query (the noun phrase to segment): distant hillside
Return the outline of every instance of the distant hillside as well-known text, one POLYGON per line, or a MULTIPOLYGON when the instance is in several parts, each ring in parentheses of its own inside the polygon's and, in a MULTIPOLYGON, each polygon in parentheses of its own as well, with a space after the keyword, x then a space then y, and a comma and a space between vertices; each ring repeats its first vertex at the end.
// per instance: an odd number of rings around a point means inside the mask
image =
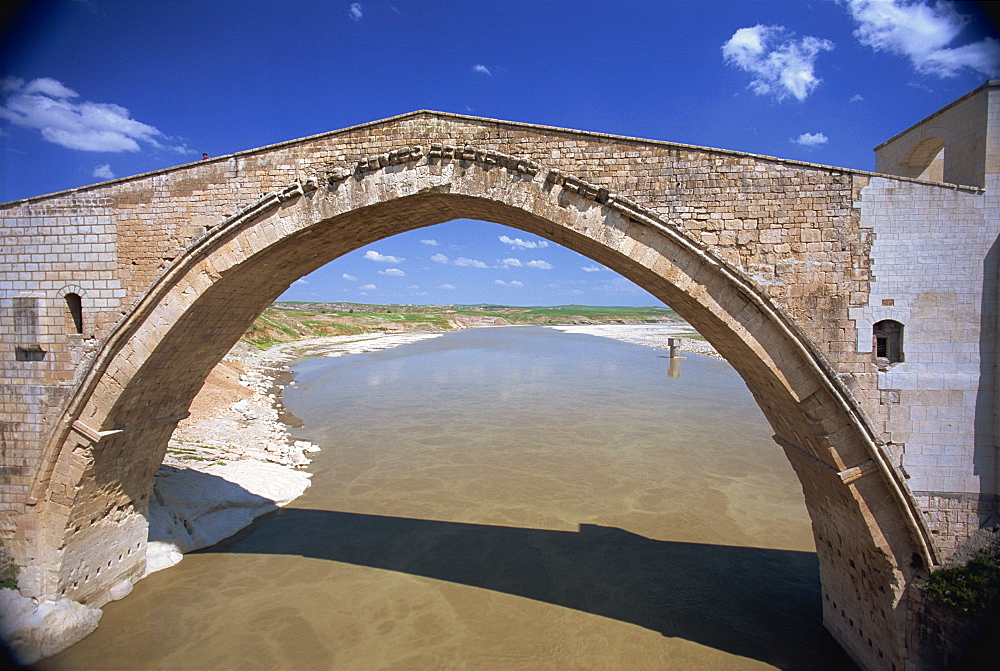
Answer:
POLYGON ((324 336, 357 334, 375 332, 441 331, 479 326, 516 325, 588 324, 619 324, 663 323, 681 320, 673 310, 663 307, 591 306, 571 305, 543 307, 524 307, 493 305, 451 305, 431 306, 288 302, 274 304, 258 317, 244 335, 242 340, 257 347, 264 348, 277 343, 324 336))

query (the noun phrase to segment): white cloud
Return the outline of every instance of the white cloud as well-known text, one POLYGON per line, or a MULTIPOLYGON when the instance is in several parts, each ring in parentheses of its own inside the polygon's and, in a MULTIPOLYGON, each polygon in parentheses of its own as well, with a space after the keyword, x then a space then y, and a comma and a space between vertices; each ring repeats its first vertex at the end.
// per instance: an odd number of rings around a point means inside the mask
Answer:
POLYGON ((549 243, 545 240, 527 241, 517 238, 511 238, 505 235, 503 236, 499 236, 499 240, 503 243, 509 245, 513 248, 527 249, 542 248, 547 247, 549 243))
POLYGON ((109 164, 102 164, 95 167, 93 171, 92 176, 99 179, 103 179, 107 180, 114 179, 115 176, 109 164))
POLYGON ((989 76, 1000 74, 1000 42, 992 38, 985 38, 979 42, 953 47, 948 46, 957 38, 971 18, 958 13, 956 3, 938 2, 933 5, 909 0, 848 0, 847 4, 852 17, 858 25, 853 35, 863 44, 877 51, 885 50, 890 53, 907 57, 917 72, 945 77, 954 76, 965 67, 989 76))
POLYGON ((454 290, 455 286, 451 284, 444 284, 439 285, 440 290, 441 289, 450 290, 454 290))
POLYGON ((56 80, 51 78, 36 79, 29 83, 24 88, 24 94, 39 94, 53 98, 67 98, 78 97, 77 93, 56 80))
POLYGON ((405 272, 403 270, 396 268, 390 268, 385 270, 379 271, 378 270, 379 274, 400 277, 405 276, 405 272))
POLYGON ((356 2, 351 4, 348 13, 351 18, 355 21, 360 21, 363 17, 363 7, 361 3, 356 2))
POLYGON ((0 116, 18 125, 39 130, 44 140, 66 148, 83 151, 112 152, 139 151, 142 143, 158 149, 167 149, 184 154, 194 153, 184 145, 165 144, 175 141, 156 128, 131 118, 129 110, 117 104, 74 101, 79 95, 55 79, 49 78, 36 79, 26 84, 20 78, 5 78, 0 87, 6 95, 0 110, 0 116))
POLYGON ((602 268, 597 266, 592 265, 590 266, 586 266, 580 268, 585 272, 599 272, 603 269, 602 268))
POLYGON ((303 278, 299 278, 292 284, 300 284, 305 285, 309 284, 309 282, 303 278))
POLYGON ((356 282, 357 278, 353 276, 346 273, 344 273, 341 278, 352 282, 356 282))
POLYGON ((524 262, 516 258, 509 258, 498 261, 499 267, 507 268, 516 267, 528 267, 547 270, 553 268, 553 265, 543 260, 535 260, 524 262))
POLYGON ((405 259, 399 257, 388 255, 384 255, 374 250, 369 250, 363 255, 365 259, 377 262, 394 263, 402 263, 405 259))
POLYGON ((493 73, 485 66, 481 64, 478 64, 472 67, 472 69, 475 73, 482 74, 489 76, 493 73))
POLYGON ((440 242, 439 244, 435 239, 422 239, 420 242, 423 244, 431 246, 439 246, 440 242))
POLYGON ((415 290, 420 289, 419 285, 417 285, 413 284, 415 285, 410 285, 406 288, 409 290, 415 290))
POLYGON ((816 146, 828 143, 828 137, 821 132, 816 133, 804 133, 792 141, 794 143, 803 146, 816 146))
POLYGON ((366 291, 376 290, 377 288, 375 284, 366 284, 359 287, 361 290, 366 291))
POLYGON ((513 287, 517 288, 525 286, 523 283, 517 280, 513 280, 506 282, 503 280, 498 279, 493 283, 503 286, 513 287))
POLYGON ((453 265, 465 267, 488 268, 487 264, 479 260, 463 257, 459 257, 452 261, 453 265))
POLYGON ((804 100, 822 81, 814 75, 815 62, 820 52, 834 50, 834 45, 831 41, 809 36, 798 39, 782 26, 764 26, 759 24, 753 27, 738 29, 722 47, 725 62, 739 68, 755 76, 748 87, 758 95, 772 95, 779 101, 791 95, 800 101, 804 100))
POLYGON ((852 103, 865 101, 864 100, 864 98, 859 94, 854 94, 848 101, 852 103))
POLYGON ((482 261, 465 257, 459 257, 451 261, 445 254, 438 253, 429 258, 431 261, 442 264, 451 264, 456 266, 465 267, 488 268, 489 266, 482 261))

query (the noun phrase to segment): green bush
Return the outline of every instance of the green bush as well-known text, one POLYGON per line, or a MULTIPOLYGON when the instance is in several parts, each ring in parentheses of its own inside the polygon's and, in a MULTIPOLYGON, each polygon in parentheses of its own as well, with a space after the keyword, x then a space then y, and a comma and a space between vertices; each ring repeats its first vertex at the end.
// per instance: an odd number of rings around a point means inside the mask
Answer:
POLYGON ((979 554, 964 566, 942 569, 932 574, 927 585, 928 592, 959 614, 984 615, 992 611, 1000 593, 1000 563, 997 558, 986 554, 979 554))
POLYGON ((19 567, 14 562, 5 546, 0 541, 0 589, 5 589, 18 590, 17 576, 19 572, 19 567))

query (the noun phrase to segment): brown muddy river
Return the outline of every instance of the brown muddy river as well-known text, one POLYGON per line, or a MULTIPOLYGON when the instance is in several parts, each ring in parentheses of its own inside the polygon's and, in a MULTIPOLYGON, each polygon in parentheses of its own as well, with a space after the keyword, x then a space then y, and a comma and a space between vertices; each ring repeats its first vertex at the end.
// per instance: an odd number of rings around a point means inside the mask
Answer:
POLYGON ((98 632, 41 666, 47 669, 757 669, 841 669, 852 665, 822 627, 817 562, 800 486, 742 380, 726 363, 693 354, 680 362, 680 377, 671 377, 665 351, 589 336, 536 328, 470 329, 378 352, 297 362, 295 386, 285 390, 286 406, 306 424, 295 433, 324 447, 315 457, 313 485, 303 497, 217 546, 187 556, 178 566, 149 576, 125 600, 108 604, 98 632))

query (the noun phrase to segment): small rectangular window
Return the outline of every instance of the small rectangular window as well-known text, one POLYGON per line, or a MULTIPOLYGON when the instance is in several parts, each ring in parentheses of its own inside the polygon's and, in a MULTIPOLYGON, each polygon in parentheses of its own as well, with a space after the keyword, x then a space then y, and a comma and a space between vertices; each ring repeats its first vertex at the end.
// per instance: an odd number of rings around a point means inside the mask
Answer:
POLYGON ((904 361, 903 346, 903 324, 893 320, 883 320, 873 324, 873 348, 876 359, 881 360, 880 365, 887 365, 904 361))

